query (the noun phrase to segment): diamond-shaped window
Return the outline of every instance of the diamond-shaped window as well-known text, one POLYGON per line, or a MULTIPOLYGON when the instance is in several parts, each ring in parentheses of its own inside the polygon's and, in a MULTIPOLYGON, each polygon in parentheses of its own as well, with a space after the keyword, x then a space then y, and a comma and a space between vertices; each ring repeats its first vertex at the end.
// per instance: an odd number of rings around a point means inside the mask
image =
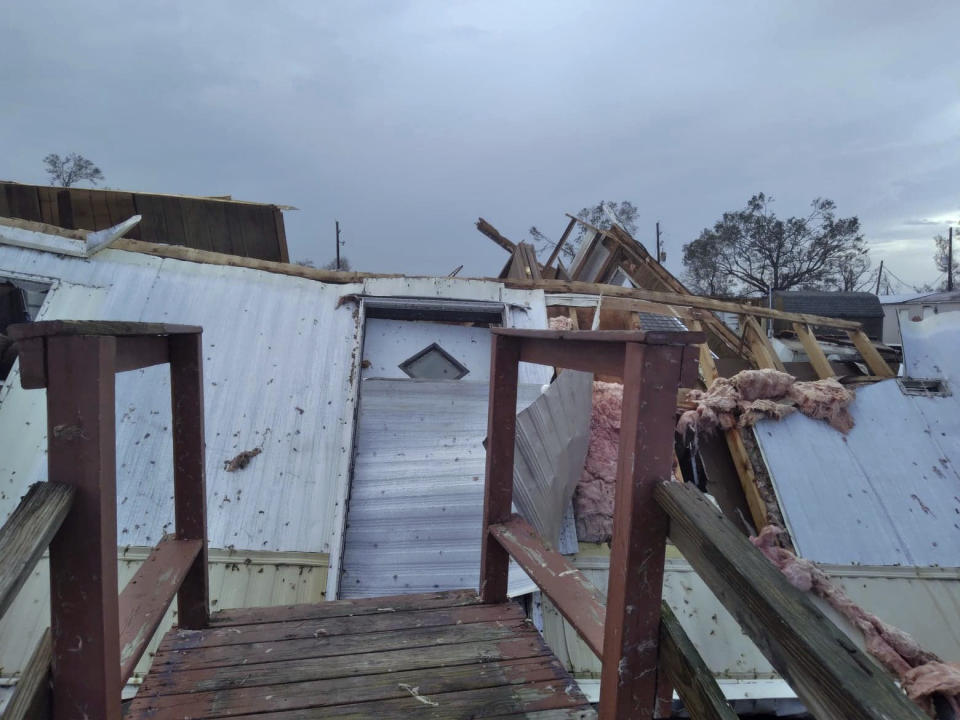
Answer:
POLYGON ((468 374, 469 370, 435 342, 420 351, 400 364, 399 368, 412 378, 417 379, 459 379, 468 374))

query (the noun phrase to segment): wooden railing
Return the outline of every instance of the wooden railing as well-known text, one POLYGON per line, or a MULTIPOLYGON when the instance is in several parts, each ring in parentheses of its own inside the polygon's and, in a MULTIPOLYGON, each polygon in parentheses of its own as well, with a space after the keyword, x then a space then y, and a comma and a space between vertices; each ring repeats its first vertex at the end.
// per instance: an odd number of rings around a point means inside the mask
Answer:
POLYGON ((508 560, 512 555, 602 659, 599 712, 602 718, 653 718, 658 695, 667 703, 673 692, 664 678, 656 673, 667 518, 652 499, 656 484, 671 476, 677 388, 694 382, 702 333, 564 332, 493 329, 484 520, 485 530, 481 564, 481 596, 485 602, 503 602, 506 598, 508 560), (623 399, 609 584, 605 609, 598 593, 564 558, 547 550, 533 531, 511 513, 518 362, 530 362, 624 378, 623 399))
MULTIPOLYGON (((52 321, 12 326, 9 333, 18 341, 22 387, 47 389, 48 482, 35 485, 0 531, 0 616, 49 543, 50 554, 51 624, 49 657, 52 661, 50 705, 54 719, 83 717, 121 720, 121 692, 175 596, 178 602, 178 625, 190 629, 206 628, 209 618, 206 530, 201 330, 197 327, 141 323, 52 321), (115 373, 166 363, 170 364, 174 469, 175 534, 161 540, 118 597, 115 443, 115 373)), ((37 681, 36 673, 46 674, 45 640, 41 642, 30 663, 32 676, 23 679, 14 700, 18 709, 44 706, 43 698, 26 696, 44 691, 46 683, 37 681)))
POLYGON ((497 330, 493 335, 480 595, 486 603, 505 602, 508 561, 515 559, 602 662, 599 713, 601 720, 646 719, 668 715, 674 687, 693 718, 732 720, 736 717, 699 654, 661 598, 667 536, 671 540, 815 716, 825 718, 924 718, 923 712, 902 693, 887 673, 862 652, 799 591, 692 485, 670 481, 677 388, 692 383, 703 333, 577 332, 497 330), (548 548, 527 521, 511 513, 518 362, 529 362, 623 377, 623 399, 607 600, 565 557, 548 548))

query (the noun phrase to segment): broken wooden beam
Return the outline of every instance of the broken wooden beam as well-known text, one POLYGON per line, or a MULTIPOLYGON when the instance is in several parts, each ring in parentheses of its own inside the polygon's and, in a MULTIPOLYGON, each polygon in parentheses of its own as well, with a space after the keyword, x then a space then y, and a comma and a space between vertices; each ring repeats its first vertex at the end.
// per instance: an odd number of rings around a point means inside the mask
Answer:
POLYGON ((714 676, 687 635, 667 603, 663 602, 661 606, 661 622, 659 668, 675 688, 691 718, 699 720, 737 720, 737 715, 727 701, 714 676))
POLYGON ((0 618, 6 612, 65 519, 73 502, 75 489, 67 485, 48 482, 38 482, 31 486, 12 514, 0 528, 0 618))
POLYGON ((828 718, 861 718, 867 720, 898 718, 920 720, 926 716, 896 685, 892 677, 864 653, 815 606, 808 596, 791 585, 777 568, 701 493, 692 485, 663 482, 655 490, 654 499, 670 518, 670 538, 688 561, 780 674, 784 677, 814 716, 828 718))
POLYGON ((493 226, 483 218, 479 218, 476 224, 478 230, 492 240, 498 245, 508 252, 512 253, 516 250, 517 244, 513 242, 504 236, 493 226))

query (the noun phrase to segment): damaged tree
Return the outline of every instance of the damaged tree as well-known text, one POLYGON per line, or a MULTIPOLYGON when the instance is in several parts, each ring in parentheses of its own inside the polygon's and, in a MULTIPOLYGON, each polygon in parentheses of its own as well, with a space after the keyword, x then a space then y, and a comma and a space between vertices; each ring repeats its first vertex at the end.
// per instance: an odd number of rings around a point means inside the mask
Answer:
POLYGON ((818 197, 811 204, 811 212, 805 217, 778 218, 770 208, 773 198, 760 193, 750 198, 745 209, 725 213, 712 229, 704 229, 696 240, 683 246, 683 259, 689 281, 697 293, 722 295, 760 293, 793 289, 858 290, 871 281, 867 276, 870 266, 867 248, 857 217, 836 218, 834 201, 818 197))

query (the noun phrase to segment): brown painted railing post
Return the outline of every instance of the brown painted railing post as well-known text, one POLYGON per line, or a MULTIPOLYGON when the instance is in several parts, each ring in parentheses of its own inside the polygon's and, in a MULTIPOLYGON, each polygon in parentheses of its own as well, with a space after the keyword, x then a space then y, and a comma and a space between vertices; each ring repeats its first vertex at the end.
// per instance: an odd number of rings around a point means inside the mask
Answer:
POLYGON ((520 339, 495 334, 492 338, 491 374, 489 395, 485 493, 484 500, 482 549, 480 573, 480 595, 484 603, 498 603, 506 601, 509 560, 509 554, 491 535, 489 529, 492 524, 505 523, 510 519, 512 502, 518 373, 520 350, 520 339))
POLYGON ((108 336, 57 336, 48 338, 46 351, 49 480, 77 487, 73 506, 50 547, 52 639, 53 713, 55 720, 87 717, 108 720, 121 719, 119 649, 115 443, 115 371, 116 339, 108 336))
POLYGON ((182 540, 201 540, 203 545, 178 592, 178 623, 181 628, 198 629, 207 627, 209 619, 209 602, 207 552, 204 417, 202 365, 202 333, 169 336, 169 353, 171 384, 176 536, 182 540))
POLYGON ((649 345, 630 342, 625 345, 621 425, 602 666, 599 717, 603 720, 649 719, 654 716, 657 696, 658 641, 665 547, 668 525, 667 517, 654 500, 653 494, 657 484, 671 477, 676 397, 683 369, 683 347, 678 345, 649 345))

